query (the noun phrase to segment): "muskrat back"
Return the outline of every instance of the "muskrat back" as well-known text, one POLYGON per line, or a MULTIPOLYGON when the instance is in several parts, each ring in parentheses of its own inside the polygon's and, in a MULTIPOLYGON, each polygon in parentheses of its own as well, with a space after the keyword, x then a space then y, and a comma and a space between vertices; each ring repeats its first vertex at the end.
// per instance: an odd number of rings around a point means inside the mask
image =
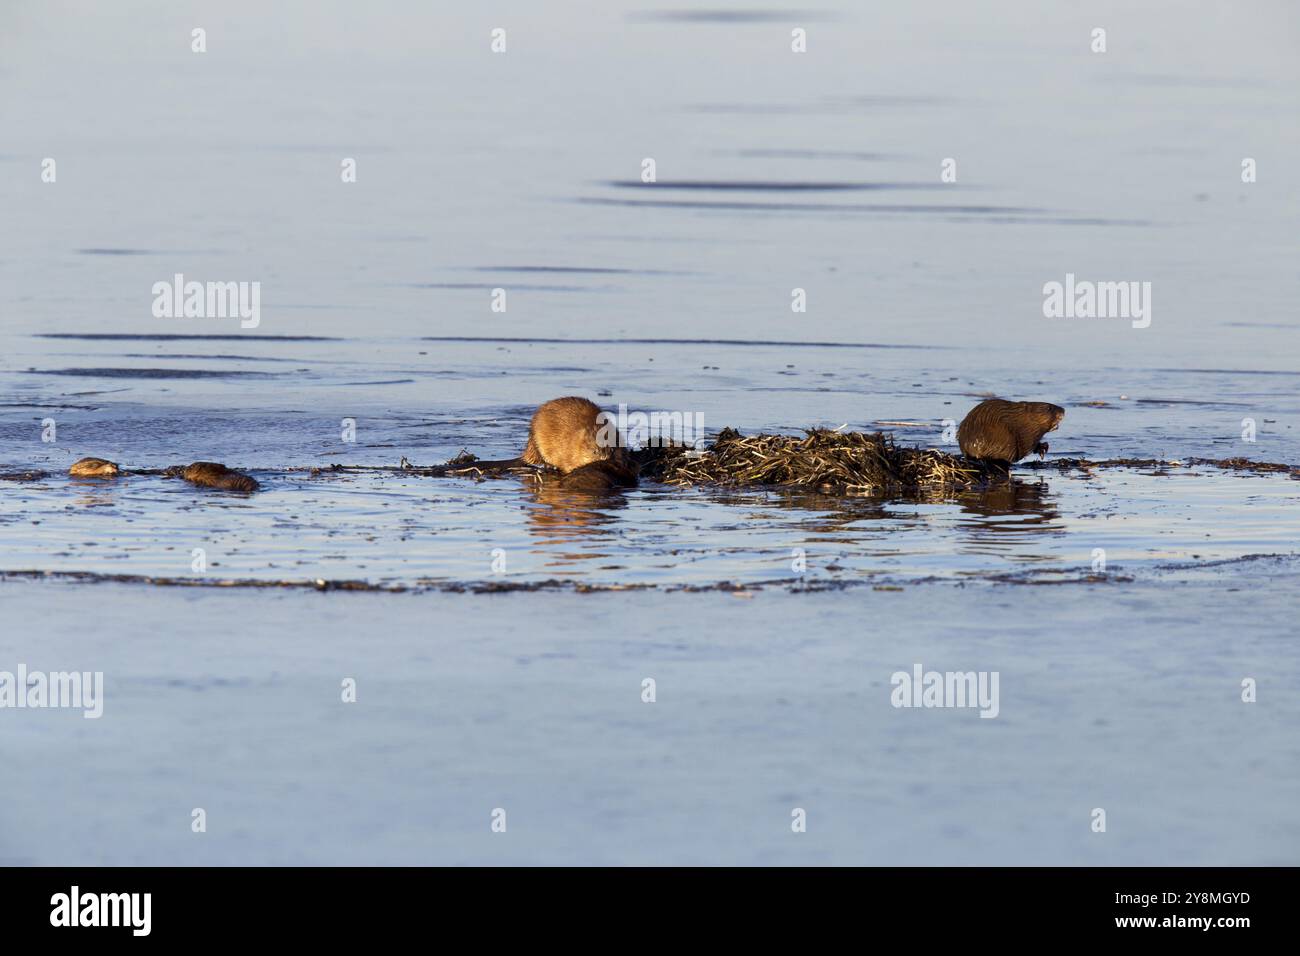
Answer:
POLYGON ((79 460, 71 465, 68 472, 71 477, 88 477, 103 478, 118 477, 121 473, 120 467, 115 462, 93 457, 87 457, 79 460))
POLYGON ((1049 447, 1040 440, 1047 433, 1057 428, 1064 415, 1064 409, 1056 405, 1043 402, 1015 402, 998 399, 989 399, 980 403, 968 413, 959 426, 957 436, 961 452, 971 458, 1009 462, 1015 462, 1035 451, 1045 454, 1049 447))
POLYGON ((591 463, 613 459, 621 461, 627 458, 622 438, 614 428, 604 424, 600 407, 585 398, 569 396, 548 401, 538 408, 530 423, 528 440, 521 458, 523 462, 533 465, 548 465, 566 474, 591 463))
POLYGON ((183 467, 177 466, 166 469, 167 474, 178 476, 189 482, 202 486, 247 493, 259 490, 260 484, 251 477, 231 469, 221 463, 205 461, 199 461, 183 467))

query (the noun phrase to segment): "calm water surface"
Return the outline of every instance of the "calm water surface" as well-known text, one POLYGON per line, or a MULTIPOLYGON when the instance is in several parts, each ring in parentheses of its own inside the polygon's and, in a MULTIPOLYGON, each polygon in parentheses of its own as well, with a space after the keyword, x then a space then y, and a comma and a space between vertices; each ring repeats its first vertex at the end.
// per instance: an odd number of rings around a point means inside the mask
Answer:
POLYGON ((0 860, 19 863, 462 862, 1295 863, 1300 847, 1294 604, 1300 485, 1289 478, 1194 468, 1022 472, 1013 486, 926 502, 644 486, 613 501, 555 498, 516 482, 287 471, 322 464, 438 464, 465 448, 487 458, 515 454, 538 401, 577 392, 611 407, 702 413, 706 427, 794 433, 811 425, 885 431, 928 448, 985 393, 1065 405, 1052 456, 1300 461, 1298 335, 1300 23, 1294 4, 1044 3, 858 5, 832 1, 793 15, 729 2, 685 13, 656 4, 227 3, 194 7, 53 2, 6 9, 0 45, 0 472, 47 470, 39 482, 0 481, 0 570, 190 577, 192 549, 205 548, 209 580, 354 579, 399 586, 548 581, 677 589, 728 582, 773 586, 732 593, 334 594, 0 579, 0 665, 105 670, 106 718, 33 711, 0 726, 18 785, 0 795, 0 860), (1002 716, 889 708, 889 674, 914 664, 1002 672, 1002 716), (211 458, 253 471, 267 490, 245 499, 141 475, 110 484, 68 480, 66 465, 91 453, 140 469, 211 458), (1152 321, 1044 319, 1041 288, 1066 277, 1152 283, 1152 321), (261 320, 154 318, 153 283, 193 280, 261 282, 261 320), (489 837, 487 811, 506 804, 510 841, 489 837), (197 801, 215 822, 201 843, 187 829, 197 801), (337 703, 342 676, 357 677, 364 706, 337 703), (1086 827, 1092 807, 1106 806, 1113 828, 1100 838, 1086 827), (810 832, 791 842, 790 807, 808 808, 810 832), (1244 676, 1260 680, 1259 704, 1239 702, 1244 676), (789 52, 791 27, 807 27, 808 54, 789 52), (640 703, 644 677, 660 679, 658 704, 640 703), (1108 53, 1088 51, 1095 25, 1108 29, 1108 53), (189 52, 193 27, 208 29, 208 53, 189 52), (508 53, 488 52, 495 26, 508 29, 508 53), (1089 581, 1097 548, 1106 551, 1107 577, 1089 581), (957 160, 957 182, 938 181, 943 159, 957 160), (356 443, 341 441, 341 419, 357 419, 356 443))

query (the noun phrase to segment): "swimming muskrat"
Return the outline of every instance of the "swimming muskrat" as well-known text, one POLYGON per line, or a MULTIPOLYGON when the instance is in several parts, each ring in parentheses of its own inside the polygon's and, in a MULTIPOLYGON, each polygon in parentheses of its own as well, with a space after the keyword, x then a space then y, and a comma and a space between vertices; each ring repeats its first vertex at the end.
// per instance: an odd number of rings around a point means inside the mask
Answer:
POLYGON ((117 477, 122 473, 120 468, 115 462, 93 457, 87 457, 79 460, 71 465, 68 471, 69 476, 80 477, 108 478, 117 477))
POLYGON ((590 477, 575 480, 575 485, 585 481, 627 487, 636 485, 637 468, 627 451, 624 437, 605 424, 600 407, 586 398, 571 396, 550 400, 541 405, 532 417, 525 449, 517 459, 473 462, 468 468, 505 468, 523 465, 549 467, 566 476, 585 467, 603 463, 609 467, 592 470, 590 477))
POLYGON ((249 493, 259 490, 260 486, 258 482, 249 476, 233 470, 223 464, 214 462, 199 461, 186 466, 173 466, 165 469, 164 474, 174 477, 178 477, 195 484, 207 487, 249 493))
POLYGON ((1020 460, 1032 452, 1045 456, 1050 446, 1041 440, 1043 435, 1057 428, 1065 413, 1060 406, 1043 402, 1012 402, 999 399, 990 399, 980 403, 968 413, 959 426, 957 436, 961 452, 968 457, 1010 463, 1020 460))

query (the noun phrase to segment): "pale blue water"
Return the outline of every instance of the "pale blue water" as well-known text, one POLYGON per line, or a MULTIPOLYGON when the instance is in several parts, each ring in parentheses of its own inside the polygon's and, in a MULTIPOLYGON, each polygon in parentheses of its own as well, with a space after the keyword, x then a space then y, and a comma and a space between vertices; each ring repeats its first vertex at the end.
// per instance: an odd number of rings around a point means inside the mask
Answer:
POLYGON ((192 549, 208 554, 206 580, 362 580, 421 593, 358 595, 0 579, 0 665, 104 670, 106 715, 0 710, 0 732, 26 783, 0 796, 0 858, 15 862, 1295 863, 1300 835, 1295 816, 1295 480, 1199 468, 1023 473, 1013 489, 921 503, 643 487, 612 503, 556 499, 519 484, 372 474, 310 478, 287 468, 514 455, 538 401, 576 392, 611 407, 702 413, 707 428, 791 432, 813 425, 892 431, 900 442, 932 447, 982 394, 1054 401, 1068 409, 1051 455, 1300 462, 1296 246, 1300 23, 1290 4, 1188 4, 821 5, 804 16, 722 2, 711 16, 625 4, 423 4, 24 5, 5 11, 0 48, 0 471, 47 470, 38 483, 0 482, 0 570, 193 578, 192 549), (913 665, 1003 673, 1001 716, 889 708, 889 674, 913 665), (67 480, 66 465, 90 453, 144 469, 209 458, 252 470, 267 490, 245 499, 141 475, 108 485, 67 480), (1152 283, 1152 321, 1044 319, 1042 287, 1066 277, 1152 283), (152 288, 179 273, 196 280, 261 282, 261 320, 154 318, 152 288), (634 593, 447 594, 442 589, 554 580, 634 593), (510 808, 509 834, 489 833, 489 811, 510 808), (209 807, 209 833, 188 832, 192 807, 209 807), (809 833, 789 833, 791 807, 809 809, 809 833), (746 596, 689 590, 722 582, 747 585, 746 596), (791 27, 808 28, 808 54, 789 52, 791 27), (1110 832, 1088 832, 1094 806, 1108 808, 1110 832), (660 677, 659 702, 640 702, 643 677, 660 677), (344 676, 359 679, 358 703, 338 701, 344 676), (1108 53, 1088 51, 1093 26, 1108 29, 1108 53), (1240 702, 1242 678, 1259 680, 1258 703, 1240 702), (189 52, 193 27, 207 29, 208 53, 189 52), (488 50, 495 26, 508 29, 507 53, 488 50), (639 183, 644 158, 656 159, 657 183, 639 183), (957 159, 957 183, 938 181, 946 157, 957 159), (344 158, 357 160, 357 183, 339 181, 344 158), (1086 583, 1100 547, 1106 582, 1086 583))

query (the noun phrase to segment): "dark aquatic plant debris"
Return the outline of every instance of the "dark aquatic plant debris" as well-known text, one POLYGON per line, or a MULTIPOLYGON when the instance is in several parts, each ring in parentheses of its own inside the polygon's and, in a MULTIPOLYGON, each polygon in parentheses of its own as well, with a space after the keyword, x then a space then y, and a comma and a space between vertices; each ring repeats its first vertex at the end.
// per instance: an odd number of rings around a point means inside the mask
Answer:
POLYGON ((48 472, 37 470, 28 470, 26 471, 0 472, 0 481, 23 482, 32 482, 39 481, 49 476, 48 472))
POLYGON ((1032 461, 1022 462, 1017 466, 1037 470, 1086 470, 1102 468, 1128 468, 1132 469, 1147 468, 1164 470, 1171 468, 1205 466, 1226 470, 1265 474, 1285 474, 1294 479, 1300 479, 1300 466, 1271 462, 1257 462, 1241 457, 1222 459, 1193 457, 1185 459, 1171 460, 1127 458, 1117 459, 1091 460, 1079 458, 1060 458, 1043 461, 1032 461))
MULTIPOLYGON (((726 580, 710 583, 659 584, 655 583, 608 584, 553 578, 529 581, 478 580, 456 581, 419 580, 409 584, 372 582, 352 579, 283 579, 184 577, 139 574, 31 569, 0 570, 0 584, 26 580, 64 582, 76 584, 127 584, 189 588, 367 592, 397 594, 443 593, 470 594, 498 594, 548 592, 594 594, 645 591, 668 593, 727 593, 739 597, 751 597, 765 591, 797 593, 816 593, 866 587, 878 592, 899 592, 910 586, 926 584, 947 584, 957 587, 968 587, 973 581, 949 581, 932 576, 884 581, 873 575, 851 578, 786 578, 748 582, 726 580)), ((995 575, 981 579, 981 583, 1012 585, 1067 584, 1113 584, 1134 582, 1134 577, 1116 574, 1094 574, 1052 570, 1049 578, 1033 572, 995 575)))
MULTIPOLYGON (((1007 475, 999 466, 931 450, 909 448, 896 445, 891 437, 882 434, 811 429, 802 437, 783 435, 744 436, 729 427, 718 434, 710 448, 701 452, 679 444, 656 445, 631 452, 643 479, 674 485, 781 486, 850 495, 873 495, 973 488, 1007 475)), ((313 475, 358 471, 388 471, 430 477, 468 477, 479 479, 525 474, 540 477, 538 468, 520 463, 480 463, 474 455, 464 452, 444 465, 418 467, 403 459, 401 467, 332 465, 310 469, 313 475)))
POLYGON ((655 447, 637 453, 643 477, 679 486, 707 485, 746 486, 763 485, 801 488, 848 495, 867 495, 970 488, 1007 475, 1003 468, 934 450, 901 447, 885 434, 809 429, 803 437, 763 434, 747 437, 728 427, 718 434, 711 447, 701 453, 681 446, 655 447))
POLYGON ((404 585, 386 585, 357 580, 291 579, 245 579, 178 577, 121 573, 107 573, 84 571, 57 571, 32 569, 0 571, 0 581, 25 579, 38 580, 59 580, 80 583, 113 583, 146 584, 156 586, 219 588, 290 589, 325 591, 367 591, 401 593, 412 589, 404 585))

